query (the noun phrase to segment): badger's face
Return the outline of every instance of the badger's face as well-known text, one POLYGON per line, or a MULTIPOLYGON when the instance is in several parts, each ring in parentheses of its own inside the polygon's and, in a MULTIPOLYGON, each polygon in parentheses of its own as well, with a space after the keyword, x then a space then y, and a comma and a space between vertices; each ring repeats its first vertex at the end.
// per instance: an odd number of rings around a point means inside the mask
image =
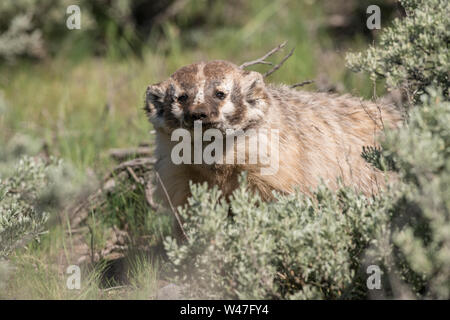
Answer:
POLYGON ((227 129, 236 130, 244 130, 260 122, 263 118, 268 105, 268 94, 261 74, 256 72, 243 70, 231 63, 224 61, 213 61, 205 63, 199 63, 186 66, 176 71, 168 80, 148 87, 146 94, 145 110, 156 129, 160 128, 170 131, 179 128, 193 129, 194 121, 201 120, 204 127, 221 129, 224 133, 227 129))

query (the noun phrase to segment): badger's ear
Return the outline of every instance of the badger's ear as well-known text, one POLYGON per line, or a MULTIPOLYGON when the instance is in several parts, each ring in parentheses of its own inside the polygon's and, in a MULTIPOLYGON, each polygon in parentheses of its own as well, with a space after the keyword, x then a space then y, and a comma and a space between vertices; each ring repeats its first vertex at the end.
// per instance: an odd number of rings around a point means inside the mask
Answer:
POLYGON ((266 94, 265 93, 265 85, 263 77, 260 73, 253 71, 249 71, 245 70, 243 73, 243 83, 242 81, 243 86, 242 90, 243 90, 244 99, 250 104, 254 104, 258 102, 258 100, 265 98, 266 94))
POLYGON ((148 86, 146 92, 144 109, 149 117, 153 117, 162 115, 164 103, 166 99, 167 86, 167 82, 162 82, 157 84, 148 86))

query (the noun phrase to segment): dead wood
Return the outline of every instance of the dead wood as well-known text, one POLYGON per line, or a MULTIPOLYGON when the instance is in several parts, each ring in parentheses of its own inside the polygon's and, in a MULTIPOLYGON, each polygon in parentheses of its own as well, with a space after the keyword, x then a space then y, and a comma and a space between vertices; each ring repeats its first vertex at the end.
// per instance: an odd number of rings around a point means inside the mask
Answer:
POLYGON ((136 148, 114 149, 109 150, 109 155, 114 159, 118 161, 123 161, 127 159, 141 157, 146 157, 151 156, 153 152, 151 148, 147 147, 140 147, 136 148))

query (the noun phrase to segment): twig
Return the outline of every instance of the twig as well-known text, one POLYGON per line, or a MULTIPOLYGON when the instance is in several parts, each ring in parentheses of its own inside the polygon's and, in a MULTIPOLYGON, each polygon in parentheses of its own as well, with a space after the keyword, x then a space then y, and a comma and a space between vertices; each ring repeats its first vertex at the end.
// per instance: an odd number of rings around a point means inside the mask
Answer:
POLYGON ((143 184, 142 181, 140 181, 133 169, 130 167, 126 167, 126 169, 135 182, 139 184, 143 184))
POLYGON ((295 49, 294 47, 280 62, 271 69, 265 73, 264 72, 263 77, 266 77, 270 75, 279 69, 286 60, 292 55, 295 49))
POLYGON ((291 85, 290 88, 294 88, 303 86, 309 84, 314 83, 314 81, 312 80, 304 80, 306 81, 302 81, 302 82, 291 85))
POLYGON ((182 225, 181 220, 172 203, 168 193, 162 180, 158 172, 155 169, 155 174, 159 181, 161 185, 169 203, 171 209, 174 214, 178 224, 186 240, 188 240, 188 237, 182 225))
POLYGON ((238 67, 241 69, 243 69, 249 66, 255 65, 258 64, 267 64, 272 65, 273 63, 264 60, 266 59, 275 53, 283 48, 287 43, 287 40, 276 47, 274 48, 263 56, 255 60, 251 61, 245 62, 238 67))
POLYGON ((125 169, 128 167, 133 167, 131 168, 137 167, 144 168, 147 166, 153 165, 156 163, 156 159, 152 157, 146 157, 144 158, 138 158, 124 162, 115 167, 112 172, 107 175, 104 179, 105 180, 111 177, 116 173, 125 169))

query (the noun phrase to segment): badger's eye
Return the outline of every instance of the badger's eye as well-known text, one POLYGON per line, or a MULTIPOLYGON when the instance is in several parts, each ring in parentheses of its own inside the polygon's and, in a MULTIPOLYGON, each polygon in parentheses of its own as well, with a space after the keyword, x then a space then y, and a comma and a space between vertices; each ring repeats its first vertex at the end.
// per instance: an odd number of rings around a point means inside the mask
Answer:
POLYGON ((184 94, 180 95, 177 99, 178 102, 182 103, 186 101, 187 101, 188 97, 188 96, 187 94, 184 94))
POLYGON ((224 92, 220 91, 216 91, 215 94, 216 97, 222 100, 224 99, 226 95, 225 94, 224 92))

